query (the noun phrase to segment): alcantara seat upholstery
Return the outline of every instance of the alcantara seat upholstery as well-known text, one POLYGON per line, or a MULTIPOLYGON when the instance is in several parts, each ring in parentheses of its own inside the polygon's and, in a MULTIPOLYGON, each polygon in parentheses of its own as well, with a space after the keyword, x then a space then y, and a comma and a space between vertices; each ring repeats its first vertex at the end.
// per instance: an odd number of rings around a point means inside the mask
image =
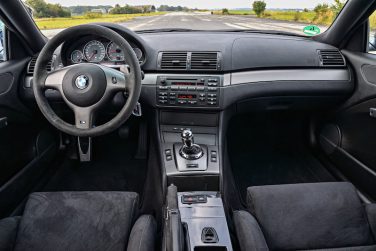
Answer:
POLYGON ((332 182, 328 183, 293 184, 251 187, 247 188, 247 206, 249 211, 235 211, 233 217, 238 240, 242 251, 259 250, 312 250, 361 251, 367 251, 376 250, 376 204, 362 204, 356 190, 352 184, 345 182, 332 182))
POLYGON ((56 251, 97 250, 111 250, 118 251, 122 250, 143 251, 154 250, 156 230, 156 223, 153 217, 149 215, 143 215, 137 219, 138 194, 130 192, 41 192, 31 194, 27 202, 22 216, 6 218, 0 221, 0 250, 31 251, 52 250, 56 251))

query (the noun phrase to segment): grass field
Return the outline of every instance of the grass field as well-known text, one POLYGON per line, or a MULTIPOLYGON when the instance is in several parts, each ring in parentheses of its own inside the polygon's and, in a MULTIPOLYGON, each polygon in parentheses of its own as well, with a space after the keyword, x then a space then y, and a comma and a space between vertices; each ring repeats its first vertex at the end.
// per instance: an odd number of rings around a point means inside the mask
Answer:
MULTIPOLYGON (((334 17, 330 16, 326 16, 325 18, 321 18, 321 17, 315 19, 316 15, 317 14, 313 11, 304 12, 290 11, 283 11, 267 10, 262 17, 262 18, 278 20, 289 21, 308 23, 320 24, 325 25, 330 25, 333 21, 334 17)), ((229 10, 229 15, 255 15, 255 13, 251 10, 229 10)), ((216 14, 221 15, 223 11, 217 11, 213 13, 216 14)))
POLYGON ((278 20, 288 21, 292 21, 310 23, 314 20, 316 13, 312 11, 308 12, 285 11, 266 11, 264 17, 266 18, 278 20))
POLYGON ((374 12, 370 17, 370 19, 369 20, 371 29, 375 29, 374 30, 376 29, 376 12, 374 12))
POLYGON ((73 16, 69 18, 36 18, 35 21, 40 30, 66 28, 77 25, 95 22, 110 22, 115 23, 128 21, 136 17, 145 16, 159 15, 166 14, 163 12, 156 12, 152 13, 132 14, 108 14, 93 18, 89 18, 86 16, 73 16))

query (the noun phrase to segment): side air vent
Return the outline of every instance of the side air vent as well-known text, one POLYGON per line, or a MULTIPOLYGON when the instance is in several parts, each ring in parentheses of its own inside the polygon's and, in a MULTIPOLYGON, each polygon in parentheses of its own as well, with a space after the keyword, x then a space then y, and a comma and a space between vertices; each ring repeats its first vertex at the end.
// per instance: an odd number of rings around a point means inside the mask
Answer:
POLYGON ((219 60, 218 53, 216 52, 192 52, 191 57, 191 70, 218 70, 218 69, 220 65, 218 64, 219 60))
POLYGON ((161 56, 160 63, 160 68, 166 70, 187 70, 187 59, 188 53, 186 52, 163 52, 161 56))
POLYGON ((319 50, 319 57, 321 66, 326 67, 342 67, 346 65, 344 57, 342 55, 339 50, 319 50))
MULTIPOLYGON (((34 56, 30 61, 27 68, 27 74, 29 75, 33 75, 34 72, 37 59, 37 56, 34 56)), ((48 72, 50 72, 52 69, 52 60, 47 64, 47 68, 46 66, 48 72)))

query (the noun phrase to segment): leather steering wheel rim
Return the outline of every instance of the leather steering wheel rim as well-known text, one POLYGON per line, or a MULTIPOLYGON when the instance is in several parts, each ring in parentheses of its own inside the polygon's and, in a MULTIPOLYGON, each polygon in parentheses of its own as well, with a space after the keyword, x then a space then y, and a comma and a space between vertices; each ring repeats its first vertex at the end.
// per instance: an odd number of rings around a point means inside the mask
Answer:
MULTIPOLYGON (((132 112, 138 101, 141 91, 141 69, 137 58, 128 42, 116 32, 108 28, 99 25, 89 24, 85 24, 65 29, 48 41, 38 56, 35 67, 33 78, 33 90, 36 101, 42 113, 51 124, 59 130, 74 136, 87 137, 91 137, 103 135, 112 132, 118 128, 131 116, 132 112), (105 73, 105 77, 107 81, 106 90, 110 90, 110 85, 113 90, 122 91, 123 89, 115 86, 110 83, 111 76, 124 80, 124 90, 128 95, 126 102, 118 114, 105 124, 93 127, 91 123, 92 116, 90 115, 87 122, 90 126, 85 128, 86 120, 83 127, 77 120, 81 111, 92 109, 93 113, 98 107, 94 105, 83 107, 78 106, 70 101, 62 87, 58 88, 58 83, 54 83, 47 87, 47 82, 58 80, 57 82, 62 81, 61 85, 66 84, 63 80, 62 76, 56 77, 59 74, 66 74, 73 69, 76 73, 80 71, 80 66, 86 65, 89 68, 95 71, 100 71, 99 68, 105 73), (54 51, 63 43, 79 36, 85 35, 96 35, 112 41, 120 47, 124 53, 129 68, 129 72, 125 70, 121 73, 119 71, 102 66, 91 64, 79 64, 59 69, 60 73, 47 73, 47 65, 53 56, 54 51), (57 89, 62 95, 65 102, 75 111, 76 123, 75 125, 70 124, 58 117, 49 104, 47 99, 44 95, 44 91, 50 87, 57 89)), ((104 97, 99 101, 103 102, 104 97)), ((93 82, 97 80, 93 77, 93 82)))

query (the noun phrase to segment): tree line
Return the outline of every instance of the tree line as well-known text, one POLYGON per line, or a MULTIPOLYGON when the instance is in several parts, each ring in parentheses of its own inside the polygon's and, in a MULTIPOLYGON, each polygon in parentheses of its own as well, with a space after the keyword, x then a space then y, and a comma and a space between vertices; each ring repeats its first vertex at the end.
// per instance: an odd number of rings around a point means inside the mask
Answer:
POLYGON ((114 14, 127 14, 148 13, 158 11, 164 12, 167 11, 190 11, 191 9, 181 6, 175 6, 161 5, 158 9, 153 5, 148 5, 132 6, 127 4, 123 6, 116 4, 114 7, 109 5, 87 6, 76 6, 64 7, 59 4, 46 3, 45 0, 26 0, 26 4, 31 7, 33 12, 33 16, 37 18, 56 17, 69 17, 73 14, 80 14, 78 15, 86 14, 90 14, 93 10, 97 10, 99 9, 103 10, 107 13, 114 14))
MULTIPOLYGON (((330 5, 326 3, 320 4, 317 5, 313 10, 316 14, 314 20, 312 21, 317 21, 322 22, 327 21, 336 17, 342 9, 345 3, 344 0, 334 0, 334 4, 330 5)), ((266 4, 265 1, 254 1, 252 5, 252 8, 255 13, 258 17, 264 16, 266 8, 266 4)), ((304 8, 303 12, 308 12, 309 10, 304 8)))
POLYGON ((55 4, 47 3, 43 0, 26 0, 26 4, 32 8, 33 10, 33 15, 38 18, 45 17, 70 17, 71 13, 69 9, 63 7, 59 4, 55 4))

